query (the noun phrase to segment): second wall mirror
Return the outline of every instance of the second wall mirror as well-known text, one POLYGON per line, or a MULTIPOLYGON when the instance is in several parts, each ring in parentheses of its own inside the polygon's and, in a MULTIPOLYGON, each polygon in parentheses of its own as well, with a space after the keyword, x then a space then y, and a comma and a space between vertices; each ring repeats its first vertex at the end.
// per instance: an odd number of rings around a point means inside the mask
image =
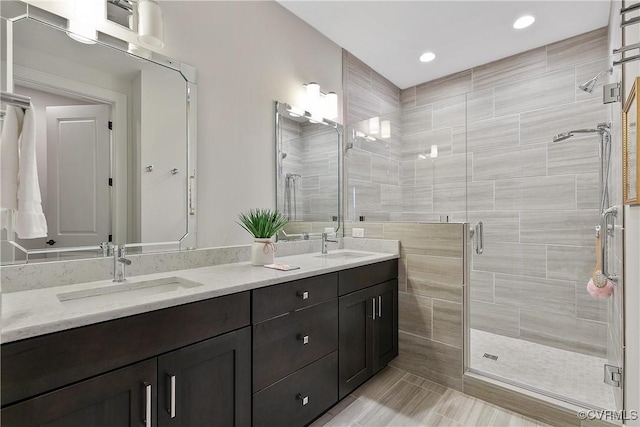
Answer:
POLYGON ((309 114, 285 103, 276 102, 275 128, 276 132, 275 150, 276 160, 276 185, 277 209, 288 217, 290 222, 278 239, 303 239, 313 237, 331 229, 335 232, 340 231, 342 214, 342 126, 328 119, 318 120, 312 119, 309 114))

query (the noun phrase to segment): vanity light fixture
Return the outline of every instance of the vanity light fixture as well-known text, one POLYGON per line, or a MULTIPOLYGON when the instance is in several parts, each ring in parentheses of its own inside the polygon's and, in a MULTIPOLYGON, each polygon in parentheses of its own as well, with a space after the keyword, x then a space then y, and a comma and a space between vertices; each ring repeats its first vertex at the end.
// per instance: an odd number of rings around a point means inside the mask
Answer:
POLYGON ((314 81, 307 84, 303 84, 306 90, 306 103, 305 110, 311 112, 314 121, 322 122, 322 118, 335 119, 338 115, 338 95, 334 92, 325 93, 320 91, 320 85, 314 81))
POLYGON ((163 16, 162 10, 156 2, 152 0, 139 0, 137 5, 138 17, 138 41, 145 45, 156 48, 164 48, 163 16))
POLYGON ((535 21, 535 17, 531 15, 523 15, 516 20, 513 25, 514 30, 515 29, 523 29, 528 27, 534 23, 535 21))
POLYGON ((328 119, 333 119, 337 118, 338 114, 338 95, 334 92, 330 92, 324 95, 324 103, 325 117, 330 118, 328 119))
POLYGON ((68 36, 73 39, 81 43, 88 44, 95 44, 98 36, 96 27, 99 19, 106 14, 106 6, 102 7, 102 0, 74 0, 72 13, 67 23, 68 36))
POLYGON ((419 60, 424 63, 433 61, 436 57, 435 53, 431 52, 425 52, 420 56, 419 60))

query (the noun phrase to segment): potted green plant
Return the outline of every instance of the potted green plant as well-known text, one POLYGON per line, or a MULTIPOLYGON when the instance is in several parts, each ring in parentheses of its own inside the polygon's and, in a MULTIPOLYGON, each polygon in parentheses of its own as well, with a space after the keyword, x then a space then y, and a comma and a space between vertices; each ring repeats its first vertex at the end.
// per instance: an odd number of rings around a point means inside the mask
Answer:
POLYGON ((251 254, 251 260, 253 265, 260 266, 273 263, 274 258, 275 247, 270 239, 288 223, 288 219, 277 210, 265 209, 251 209, 247 212, 239 214, 239 220, 238 224, 250 233, 254 238, 251 254))

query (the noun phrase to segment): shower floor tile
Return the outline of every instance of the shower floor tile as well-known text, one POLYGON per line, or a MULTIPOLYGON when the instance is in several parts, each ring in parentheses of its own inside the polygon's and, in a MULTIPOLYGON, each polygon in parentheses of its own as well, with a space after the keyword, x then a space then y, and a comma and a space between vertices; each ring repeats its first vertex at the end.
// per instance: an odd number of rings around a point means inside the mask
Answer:
POLYGON ((471 368, 506 379, 531 386, 535 388, 603 409, 615 409, 613 387, 603 382, 603 365, 608 361, 604 359, 554 348, 526 341, 472 329, 471 333, 470 360, 471 368), (497 356, 497 361, 484 357, 485 353, 497 356))

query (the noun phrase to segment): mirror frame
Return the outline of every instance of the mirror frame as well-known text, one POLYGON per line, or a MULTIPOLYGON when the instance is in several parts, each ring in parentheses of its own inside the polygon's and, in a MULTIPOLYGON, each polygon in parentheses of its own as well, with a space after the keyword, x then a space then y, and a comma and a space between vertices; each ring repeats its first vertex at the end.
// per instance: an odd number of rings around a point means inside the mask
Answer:
MULTIPOLYGON (((196 230, 197 218, 195 206, 197 190, 196 169, 197 115, 197 71, 195 67, 151 51, 147 51, 145 57, 128 51, 128 42, 98 31, 98 37, 94 44, 119 51, 124 54, 142 59, 177 72, 184 78, 186 87, 185 93, 186 101, 186 125, 185 140, 187 148, 186 159, 188 176, 186 182, 185 194, 187 202, 185 208, 187 222, 184 234, 178 240, 161 242, 117 242, 117 230, 123 227, 115 228, 115 219, 116 215, 112 215, 114 235, 113 244, 123 243, 130 248, 152 248, 143 250, 144 253, 178 251, 196 248, 196 230)), ((23 20, 31 20, 67 33, 67 19, 27 3, 19 2, 5 2, 0 11, 0 16, 6 23, 7 36, 3 42, 7 44, 6 83, 7 91, 13 92, 14 88, 13 57, 8 45, 12 41, 13 25, 23 20)), ((25 260, 17 261, 13 264, 56 261, 58 259, 44 259, 30 260, 28 255, 56 254, 74 252, 95 252, 96 256, 88 257, 77 256, 72 259, 91 259, 103 257, 109 253, 101 246, 90 246, 42 249, 26 249, 11 239, 7 242, 25 254, 25 260)), ((112 213, 117 209, 118 201, 126 203, 128 191, 124 188, 117 188, 114 184, 113 193, 112 213)), ((118 170, 125 171, 129 168, 127 163, 118 167, 115 159, 124 155, 118 152, 116 143, 111 161, 116 175, 118 170)), ((16 79, 28 83, 29 79, 16 79)), ((127 222, 125 222, 124 229, 126 234, 127 222)), ((125 204, 125 214, 127 209, 125 204)))
POLYGON ((640 87, 640 77, 637 77, 623 107, 622 121, 623 127, 623 160, 622 164, 623 200, 623 204, 638 204, 640 200, 638 193, 640 186, 640 154, 638 150, 640 147, 640 136, 638 132, 638 123, 640 108, 638 104, 640 100, 638 96, 638 91, 640 87), (630 139, 630 121, 635 122, 636 126, 634 131, 635 137, 630 139), (635 176, 632 176, 632 171, 629 170, 629 161, 635 161, 635 176), (631 188, 635 188, 635 197, 632 198, 629 193, 631 188), (635 160, 629 157, 635 152, 635 160))
MULTIPOLYGON (((343 215, 343 177, 344 159, 343 155, 344 145, 344 130, 343 125, 327 118, 323 118, 323 123, 335 129, 338 137, 337 154, 338 163, 337 170, 337 220, 335 223, 334 231, 338 236, 338 232, 343 228, 344 213, 343 215)), ((290 109, 291 105, 284 102, 274 101, 274 137, 275 175, 275 206, 278 207, 278 184, 279 172, 283 158, 280 154, 282 150, 280 136, 281 117, 280 108, 290 109)), ((296 240, 301 238, 305 240, 313 236, 320 236, 324 230, 319 232, 311 230, 300 234, 286 234, 283 230, 276 235, 276 240, 296 240)), ((311 112, 305 111, 305 117, 310 118, 311 112)), ((299 221, 311 223, 320 221, 299 221)))

